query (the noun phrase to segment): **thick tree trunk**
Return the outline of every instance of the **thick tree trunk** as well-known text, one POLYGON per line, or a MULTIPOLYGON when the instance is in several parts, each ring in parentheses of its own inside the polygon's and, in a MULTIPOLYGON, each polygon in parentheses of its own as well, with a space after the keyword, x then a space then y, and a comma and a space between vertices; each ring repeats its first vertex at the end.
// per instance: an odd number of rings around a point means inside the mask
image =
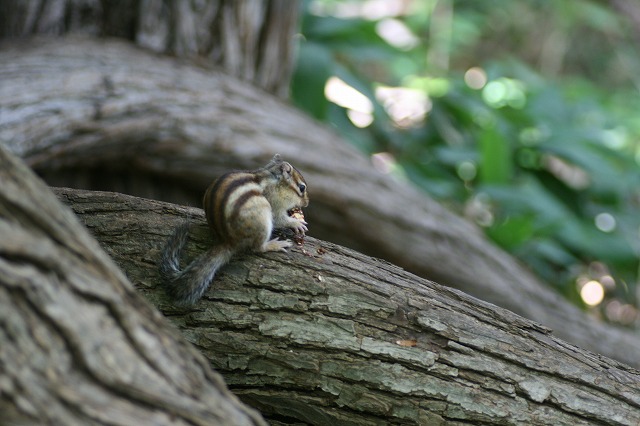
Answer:
POLYGON ((242 405, 226 388, 219 375, 212 371, 200 354, 190 345, 147 303, 134 290, 124 276, 82 227, 70 211, 62 206, 51 192, 25 165, 0 147, 0 425, 16 424, 88 425, 93 424, 126 425, 140 424, 239 425, 265 424, 258 414, 242 405))
POLYGON ((223 269, 203 299, 191 309, 173 307, 159 286, 156 265, 160 249, 175 226, 188 218, 193 224, 187 257, 192 258, 211 244, 202 211, 118 194, 59 189, 57 193, 77 214, 145 296, 160 308, 222 373, 231 389, 249 404, 261 410, 267 418, 281 423, 302 422, 323 425, 449 424, 578 425, 597 424, 628 425, 640 423, 640 372, 556 339, 543 327, 495 306, 419 278, 392 265, 327 242, 309 238, 286 253, 239 256, 223 269))
POLYGON ((472 225, 450 213, 408 185, 377 173, 363 157, 347 146, 339 137, 285 104, 227 75, 152 55, 121 42, 66 38, 57 40, 8 45, 0 52, 0 142, 22 157, 51 183, 90 188, 105 188, 199 205, 201 194, 212 179, 230 168, 254 168, 278 151, 302 171, 308 182, 312 202, 308 212, 312 235, 348 245, 369 254, 382 257, 417 274, 460 289, 554 328, 556 335, 583 347, 640 367, 640 341, 634 334, 597 322, 550 290, 510 257, 487 242, 472 225))
POLYGON ((143 0, 132 1, 74 0, 0 0, 0 39, 9 39, 35 35, 60 35, 70 33, 90 34, 95 36, 124 38, 153 51, 179 57, 191 58, 222 67, 228 73, 286 99, 289 92, 289 83, 294 64, 294 37, 298 28, 299 2, 294 0, 210 0, 188 1, 143 0))

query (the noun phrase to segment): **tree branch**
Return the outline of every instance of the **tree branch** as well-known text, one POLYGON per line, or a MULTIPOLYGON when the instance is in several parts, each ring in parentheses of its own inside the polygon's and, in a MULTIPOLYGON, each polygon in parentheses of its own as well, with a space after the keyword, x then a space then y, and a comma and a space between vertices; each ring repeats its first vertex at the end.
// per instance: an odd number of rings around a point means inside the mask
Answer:
POLYGON ((575 347, 552 336, 548 329, 503 309, 417 277, 383 261, 370 258, 345 248, 309 237, 290 252, 240 256, 224 268, 202 300, 190 309, 178 308, 169 303, 158 283, 156 260, 173 227, 188 218, 193 224, 187 257, 192 258, 212 244, 201 210, 116 194, 59 189, 55 193, 75 211, 144 295, 161 309, 211 361, 235 393, 270 419, 318 424, 388 424, 396 422, 427 424, 487 424, 635 424, 640 421, 640 372, 575 347))

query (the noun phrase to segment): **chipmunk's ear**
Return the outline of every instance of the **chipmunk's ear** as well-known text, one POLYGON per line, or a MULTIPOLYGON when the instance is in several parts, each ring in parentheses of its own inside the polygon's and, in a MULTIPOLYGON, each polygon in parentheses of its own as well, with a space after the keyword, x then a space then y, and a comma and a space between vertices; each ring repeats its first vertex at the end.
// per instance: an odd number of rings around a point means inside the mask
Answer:
POLYGON ((272 173, 273 173, 280 169, 280 167, 282 163, 283 162, 281 157, 279 154, 275 154, 272 159, 268 162, 264 168, 265 168, 272 171, 272 173))
POLYGON ((293 168, 290 163, 282 161, 280 165, 280 170, 284 173, 282 174, 290 175, 293 169, 293 168))

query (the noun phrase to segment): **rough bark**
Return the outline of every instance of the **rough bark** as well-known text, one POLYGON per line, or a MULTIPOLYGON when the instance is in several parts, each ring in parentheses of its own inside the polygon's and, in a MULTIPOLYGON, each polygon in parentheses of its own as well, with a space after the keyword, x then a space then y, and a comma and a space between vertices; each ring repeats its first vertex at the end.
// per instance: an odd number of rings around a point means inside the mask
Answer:
POLYGON ((124 276, 75 218, 28 168, 0 147, 0 425, 22 425, 33 424, 82 425, 96 424, 125 425, 139 424, 244 425, 266 424, 256 412, 244 406, 228 391, 219 375, 211 370, 205 359, 177 333, 159 313, 138 295, 124 276))
POLYGON ((160 249, 175 226, 188 218, 193 223, 187 258, 191 259, 211 244, 202 211, 119 194, 57 189, 58 196, 71 207, 144 295, 161 309, 210 360, 234 392, 277 424, 300 422, 322 425, 450 424, 575 425, 598 424, 627 425, 640 423, 640 373, 615 361, 587 352, 555 338, 546 328, 500 308, 417 277, 397 267, 330 243, 308 237, 303 245, 284 253, 240 256, 223 269, 203 299, 191 309, 173 307, 158 284, 156 263, 160 249))
POLYGON ((299 2, 294 0, 217 0, 183 1, 150 0, 126 1, 80 0, 0 0, 0 38, 12 39, 35 35, 61 35, 69 33, 79 33, 105 37, 117 37, 129 40, 142 47, 174 56, 195 59, 222 67, 226 72, 285 99, 289 92, 289 83, 294 64, 294 37, 298 29, 299 2))
POLYGON ((211 180, 230 168, 255 168, 277 151, 303 171, 308 182, 312 201, 308 213, 312 235, 346 245, 371 255, 382 257, 417 274, 457 288, 542 323, 555 330, 557 335, 575 344, 640 367, 640 342, 635 334, 596 322, 556 294, 510 257, 490 244, 475 227, 449 212, 407 184, 377 173, 364 158, 333 133, 285 104, 222 73, 145 53, 124 43, 69 38, 5 46, 0 56, 0 142, 22 157, 52 184, 114 190, 199 205, 201 194, 211 180))

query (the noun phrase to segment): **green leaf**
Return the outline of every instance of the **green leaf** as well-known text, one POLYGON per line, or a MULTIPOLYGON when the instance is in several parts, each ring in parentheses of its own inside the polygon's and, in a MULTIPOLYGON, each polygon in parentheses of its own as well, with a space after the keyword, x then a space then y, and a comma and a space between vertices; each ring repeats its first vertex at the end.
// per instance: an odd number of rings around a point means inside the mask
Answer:
POLYGON ((535 233, 534 226, 534 219, 532 215, 526 215, 522 216, 510 216, 506 220, 494 225, 487 229, 487 234, 502 247, 508 250, 515 250, 533 237, 535 233))
POLYGON ((490 126, 482 131, 480 138, 480 174, 481 182, 485 184, 507 184, 511 179, 513 174, 512 169, 512 156, 510 144, 497 130, 496 126, 490 126))

